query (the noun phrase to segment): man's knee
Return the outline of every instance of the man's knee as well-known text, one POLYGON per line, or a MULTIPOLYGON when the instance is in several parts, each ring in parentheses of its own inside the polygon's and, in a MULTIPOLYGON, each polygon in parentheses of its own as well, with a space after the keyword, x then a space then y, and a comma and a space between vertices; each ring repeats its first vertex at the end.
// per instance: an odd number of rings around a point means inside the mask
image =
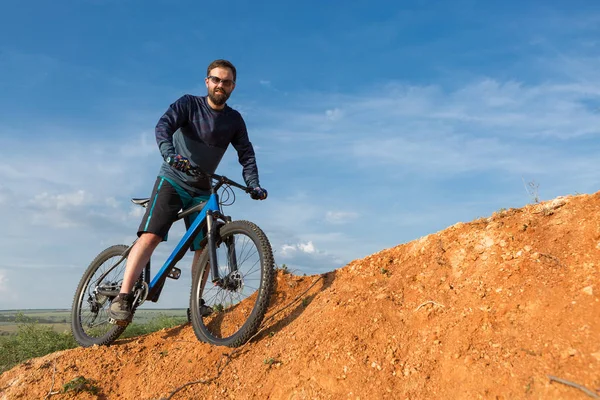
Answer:
POLYGON ((141 234, 138 240, 139 244, 145 247, 155 248, 163 239, 158 235, 148 232, 146 232, 141 234))

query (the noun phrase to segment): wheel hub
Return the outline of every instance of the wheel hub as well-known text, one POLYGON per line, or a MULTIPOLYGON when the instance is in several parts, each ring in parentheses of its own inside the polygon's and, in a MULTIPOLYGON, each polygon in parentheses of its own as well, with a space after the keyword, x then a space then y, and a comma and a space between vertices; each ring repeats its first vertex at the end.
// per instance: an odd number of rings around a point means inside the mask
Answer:
POLYGON ((236 291, 242 287, 243 287, 243 280, 241 274, 237 271, 233 271, 227 276, 223 278, 219 284, 224 289, 232 291, 236 291))

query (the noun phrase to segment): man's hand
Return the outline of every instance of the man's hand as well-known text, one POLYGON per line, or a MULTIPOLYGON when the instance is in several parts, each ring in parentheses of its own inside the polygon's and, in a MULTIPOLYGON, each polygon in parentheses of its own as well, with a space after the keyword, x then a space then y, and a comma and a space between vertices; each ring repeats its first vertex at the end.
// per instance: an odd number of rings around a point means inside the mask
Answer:
POLYGON ((186 173, 191 169, 191 165, 189 159, 180 155, 172 155, 174 156, 169 156, 166 158, 166 162, 171 166, 176 169, 182 172, 186 173))
POLYGON ((267 198, 268 194, 267 190, 263 188, 259 187, 255 187, 250 191, 250 195, 252 199, 257 200, 264 200, 267 198))

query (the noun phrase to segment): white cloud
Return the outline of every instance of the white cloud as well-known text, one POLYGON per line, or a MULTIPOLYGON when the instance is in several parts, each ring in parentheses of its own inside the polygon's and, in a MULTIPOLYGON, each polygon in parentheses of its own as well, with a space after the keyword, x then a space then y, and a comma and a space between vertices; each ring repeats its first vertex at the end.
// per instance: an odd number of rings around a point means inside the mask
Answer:
POLYGON ((314 254, 316 251, 316 250, 312 242, 313 241, 310 241, 306 243, 301 243, 297 245, 300 250, 306 253, 310 254, 314 254))
POLYGON ((347 223, 357 218, 360 215, 356 212, 342 211, 328 211, 325 217, 328 222, 335 224, 342 224, 347 223))
POLYGON ((32 201, 37 206, 41 208, 47 208, 59 210, 75 207, 78 207, 91 202, 91 196, 84 190, 77 190, 77 192, 60 194, 50 194, 46 192, 36 195, 32 201))
POLYGON ((315 254, 316 250, 312 241, 309 241, 304 243, 300 243, 289 245, 291 244, 286 244, 282 245, 280 254, 284 257, 290 257, 299 252, 303 252, 309 254, 315 254))
MULTIPOLYGON (((593 163, 595 140, 600 134, 600 78, 588 74, 585 82, 557 80, 535 85, 512 80, 502 81, 490 78, 473 80, 459 88, 450 90, 438 85, 421 86, 391 83, 383 90, 358 92, 353 95, 312 95, 314 111, 273 114, 274 124, 287 127, 287 132, 262 131, 265 152, 269 158, 301 170, 316 166, 342 171, 355 173, 359 176, 382 173, 389 177, 390 171, 381 171, 381 165, 397 166, 396 175, 425 172, 429 175, 451 176, 482 171, 513 174, 546 174, 560 180, 568 180, 573 164, 582 160, 593 163), (328 110, 324 119, 316 110, 324 108, 328 110), (344 118, 332 118, 340 115, 343 109, 344 118)), ((600 66, 597 61, 584 63, 588 68, 600 66)))
POLYGON ((283 244, 281 247, 281 255, 285 257, 286 256, 297 250, 297 246, 293 245, 283 244))
POLYGON ((314 244, 312 240, 289 244, 284 244, 280 246, 279 251, 275 251, 276 262, 284 264, 292 271, 297 274, 304 273, 311 274, 325 271, 329 271, 341 267, 344 261, 340 258, 326 251, 319 250, 314 244))
POLYGON ((77 219, 71 218, 68 214, 59 212, 60 213, 51 213, 46 212, 42 213, 36 213, 32 215, 30 221, 32 225, 41 226, 46 226, 63 229, 69 229, 73 228, 82 227, 82 224, 77 219))

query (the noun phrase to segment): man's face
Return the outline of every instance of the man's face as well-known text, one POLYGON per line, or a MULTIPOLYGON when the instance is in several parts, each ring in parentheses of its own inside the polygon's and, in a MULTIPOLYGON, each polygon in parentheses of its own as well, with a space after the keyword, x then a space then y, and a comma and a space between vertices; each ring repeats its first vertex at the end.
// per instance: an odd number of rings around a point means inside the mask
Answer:
POLYGON ((224 105, 230 96, 235 87, 235 83, 233 80, 233 72, 228 68, 224 68, 218 67, 211 70, 208 77, 205 80, 208 91, 208 96, 212 103, 218 106, 224 105))

